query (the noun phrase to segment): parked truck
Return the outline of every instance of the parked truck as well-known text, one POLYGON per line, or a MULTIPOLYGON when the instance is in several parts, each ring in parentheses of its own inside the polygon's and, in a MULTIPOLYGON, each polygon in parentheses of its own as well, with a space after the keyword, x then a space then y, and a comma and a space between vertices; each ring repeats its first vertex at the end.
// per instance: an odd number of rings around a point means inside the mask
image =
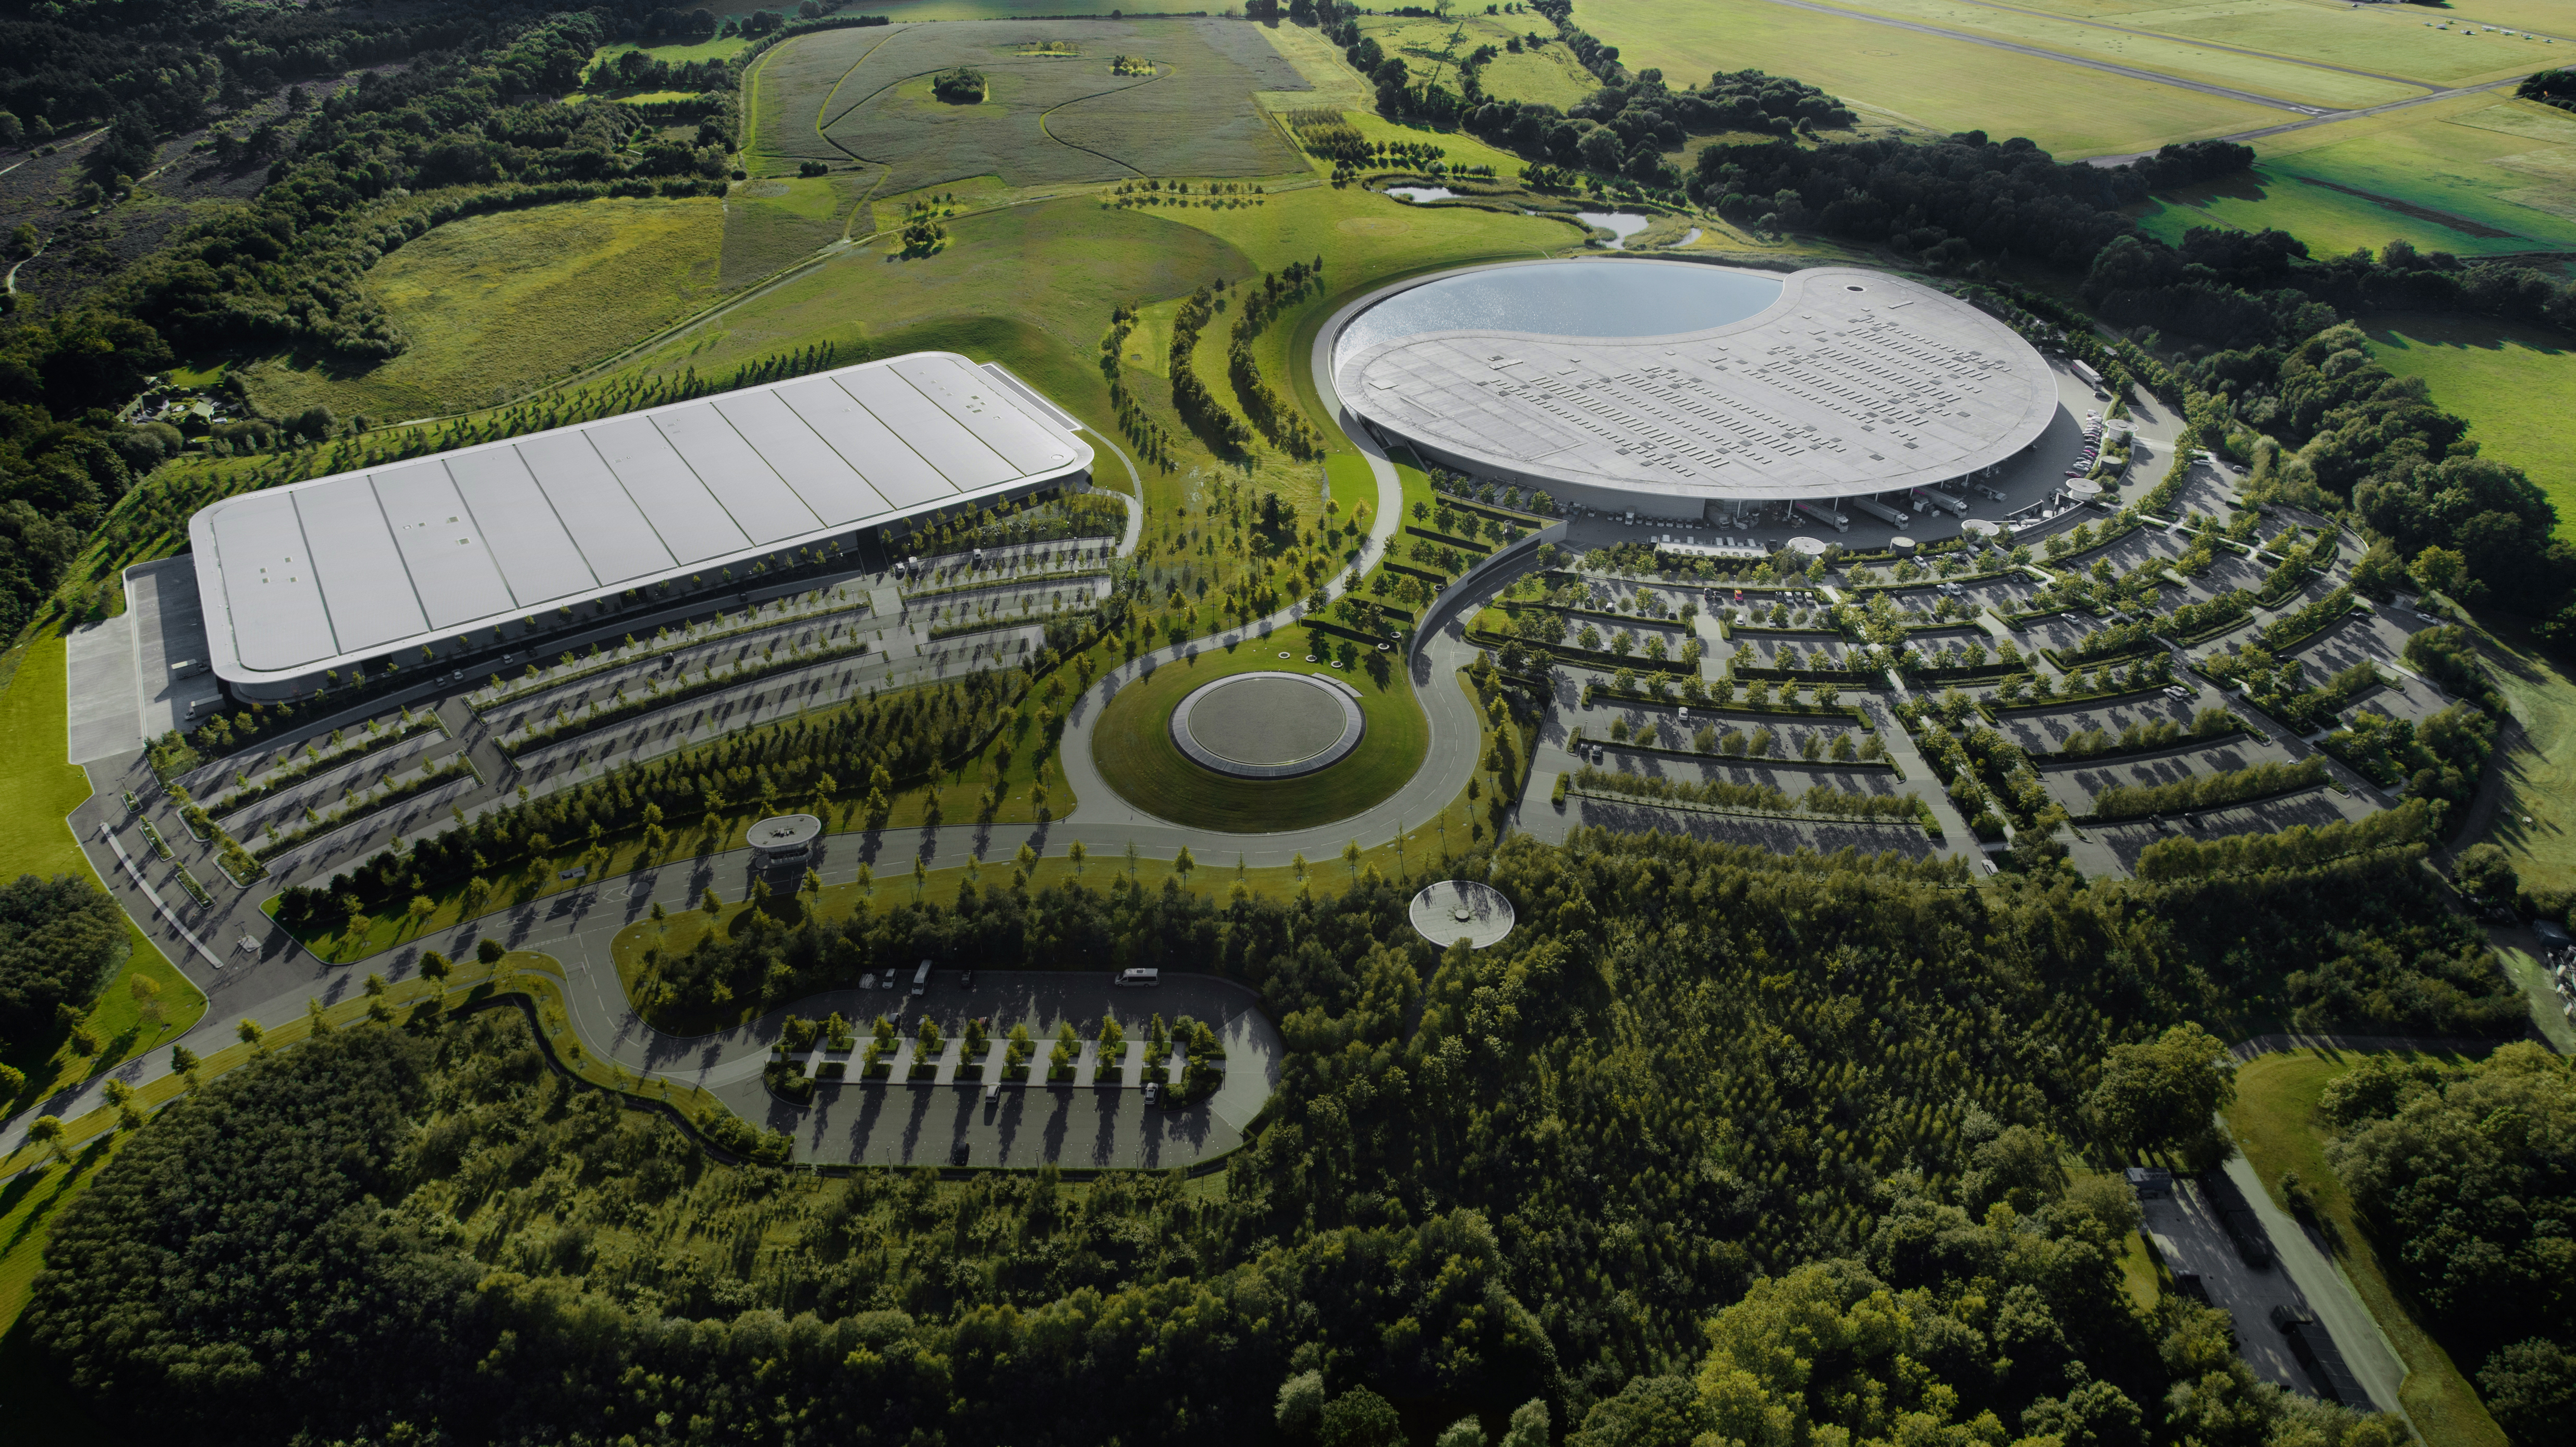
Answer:
POLYGON ((1796 510, 1840 532, 1847 531, 1850 525, 1848 518, 1828 505, 1821 505, 1798 499, 1793 505, 1796 510))
POLYGON ((1871 497, 1855 497, 1841 500, 1853 509, 1894 526, 1903 527, 1909 522, 1908 514, 1901 509, 1887 504, 1871 497))
POLYGON ((1932 488, 1915 488, 1910 490, 1910 496, 1931 506, 1945 510, 1963 518, 1971 511, 1970 506, 1965 500, 1932 488))
POLYGON ((2077 359, 2070 359, 2069 366, 2072 373, 2090 386, 2099 387, 2103 385, 2101 376, 2086 363, 2077 359))

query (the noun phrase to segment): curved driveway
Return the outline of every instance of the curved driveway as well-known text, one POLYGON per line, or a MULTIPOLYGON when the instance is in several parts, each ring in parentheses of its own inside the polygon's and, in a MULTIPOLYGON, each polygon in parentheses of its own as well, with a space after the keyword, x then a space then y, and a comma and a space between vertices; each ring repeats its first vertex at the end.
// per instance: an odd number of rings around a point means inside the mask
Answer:
MULTIPOLYGON (((411 976, 424 949, 467 957, 486 933, 515 948, 542 950, 564 963, 574 1029, 583 1047, 643 1076, 706 1087, 750 1120, 768 1122, 774 1102, 758 1079, 782 1011, 723 1035, 683 1039, 656 1031, 628 1006, 610 954, 616 933, 660 904, 667 910, 691 908, 709 886, 737 899, 750 884, 749 852, 737 850, 666 865, 487 916, 343 966, 318 962, 250 907, 275 887, 223 896, 227 908, 200 926, 229 967, 210 971, 182 948, 166 949, 210 995, 206 1020, 180 1042, 203 1057, 234 1043, 235 1020, 249 1018, 270 1027, 303 1017, 308 999, 337 1003, 373 972, 397 981, 411 976), (238 933, 241 953, 225 954, 238 933)), ((917 859, 934 870, 1013 855, 1024 842, 1046 855, 1079 840, 1096 856, 1136 852, 1166 859, 1186 845, 1215 863, 1229 851, 1248 865, 1286 866, 1295 855, 1328 859, 1350 842, 1376 846, 1437 817, 1472 777, 1482 752, 1482 720, 1452 676, 1475 656, 1459 627, 1435 610, 1406 660, 1430 729, 1425 764, 1392 796, 1370 810, 1323 828, 1239 835, 1182 826, 1141 813, 1118 798, 1092 764, 1092 735, 1102 709, 1117 687, 1208 649, 1256 645, 1305 615, 1303 602, 1220 635, 1157 650, 1106 673, 1073 702, 1058 757, 1078 807, 1047 825, 955 824, 827 836, 816 864, 827 885, 854 880, 862 863, 884 876, 890 863, 917 859)), ((1370 531, 1355 562, 1362 573, 1382 556, 1402 524, 1402 492, 1395 466, 1335 398, 1329 379, 1330 339, 1375 293, 1344 308, 1320 334, 1314 361, 1320 393, 1369 465, 1379 493, 1370 531)), ((97 1107, 105 1077, 139 1085, 169 1073, 170 1046, 161 1046, 0 1126, 0 1153, 15 1148, 34 1114, 81 1115, 97 1107)), ((1258 1108, 1252 1076, 1237 1069, 1207 1109, 1237 1132, 1258 1108)), ((100 859, 100 874, 155 939, 166 934, 112 858, 100 859)), ((1228 1030, 1270 1031, 1256 1011, 1245 1010, 1228 1030)), ((1141 533, 1142 507, 1132 510, 1122 550, 1131 553, 1141 533)), ((1113 441, 1109 448, 1135 477, 1133 464, 1113 441)))

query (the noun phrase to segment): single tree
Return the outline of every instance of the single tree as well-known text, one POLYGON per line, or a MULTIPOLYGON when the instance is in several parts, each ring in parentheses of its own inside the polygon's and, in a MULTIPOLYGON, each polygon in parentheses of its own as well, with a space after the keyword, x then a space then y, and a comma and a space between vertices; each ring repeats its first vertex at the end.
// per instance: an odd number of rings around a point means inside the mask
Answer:
POLYGON ((2235 1063, 2223 1044, 2195 1022, 2171 1026, 2155 1042, 2115 1045, 2107 1055, 2103 1073, 2083 1105, 2105 1140, 2128 1148, 2189 1147, 2196 1151, 2216 1145, 2215 1115, 2235 1099, 2235 1063))

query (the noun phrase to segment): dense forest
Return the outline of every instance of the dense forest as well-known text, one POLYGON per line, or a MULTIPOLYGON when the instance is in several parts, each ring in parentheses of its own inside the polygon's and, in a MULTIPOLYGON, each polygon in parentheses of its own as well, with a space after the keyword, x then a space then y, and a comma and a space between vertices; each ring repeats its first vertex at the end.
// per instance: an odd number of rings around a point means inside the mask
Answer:
POLYGON ((131 939, 124 915, 113 899, 87 876, 56 875, 49 879, 25 874, 0 888, 0 1052, 13 1040, 22 1041, 53 1028, 59 1014, 76 1024, 93 996, 130 951, 131 939))
POLYGON ((1558 1432, 1595 1447, 1682 1447, 1709 1430, 1751 1442, 2146 1443, 2353 1447, 2392 1441, 2387 1428, 2255 1384, 2217 1316, 2175 1298, 2137 1308, 2115 1264, 2135 1218, 2116 1179, 2064 1173, 2063 1148, 2104 1163, 2140 1149, 2206 1153, 2208 1108, 2229 1086, 2200 1020, 2252 1019, 2301 997, 2309 1023, 2512 1033, 2522 1008, 2436 898, 2409 887, 2421 851, 2364 825, 2285 835, 2247 874, 2180 859, 2154 884, 2081 884, 2069 875, 1974 886, 1950 863, 1805 856, 1588 832, 1562 850, 1513 839, 1480 865, 1518 904, 1522 927, 1492 951, 1432 950, 1404 922, 1412 882, 1363 875, 1338 895, 1275 903, 1166 889, 1007 886, 724 944, 717 967, 828 980, 892 941, 997 966, 1189 965, 1257 986, 1290 1047, 1278 1093, 1213 1192, 1173 1176, 854 1176, 711 1164, 677 1128, 550 1073, 515 1014, 412 1018, 333 1034, 212 1083, 139 1131, 58 1227, 29 1318, 36 1341, 102 1414, 207 1441, 1183 1442, 1249 1434, 1390 1447, 1403 1417, 1482 1415, 1451 1447, 1475 1443, 1536 1396, 1558 1432))
POLYGON ((2458 1069, 2385 1055, 2366 1056, 2325 1088, 2318 1109, 2341 1133, 2329 1157, 2395 1269, 2465 1369, 2473 1371, 2498 1422, 2519 1443, 2563 1440, 2576 1405, 2576 1301, 2567 1288, 2576 1257, 2576 1088, 2568 1064, 2534 1043, 2515 1043, 2477 1064, 2458 1069))

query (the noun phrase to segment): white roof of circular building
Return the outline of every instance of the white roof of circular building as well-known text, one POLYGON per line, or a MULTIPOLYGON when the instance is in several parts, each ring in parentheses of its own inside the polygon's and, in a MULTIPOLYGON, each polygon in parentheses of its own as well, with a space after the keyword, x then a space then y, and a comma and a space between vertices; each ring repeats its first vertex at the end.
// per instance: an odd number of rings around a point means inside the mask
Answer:
POLYGON ((1785 277, 1779 299, 1755 315, 1715 328, 1661 336, 1578 337, 1489 330, 1438 330, 1380 343, 1344 359, 1334 377, 1342 401, 1376 425, 1474 465, 1536 485, 1628 491, 1652 501, 1822 499, 1885 492, 1952 479, 2008 459, 2039 438, 2059 408, 2055 380, 2038 352, 1998 319, 1939 291, 1878 271, 1837 267, 1802 270, 1785 277))

